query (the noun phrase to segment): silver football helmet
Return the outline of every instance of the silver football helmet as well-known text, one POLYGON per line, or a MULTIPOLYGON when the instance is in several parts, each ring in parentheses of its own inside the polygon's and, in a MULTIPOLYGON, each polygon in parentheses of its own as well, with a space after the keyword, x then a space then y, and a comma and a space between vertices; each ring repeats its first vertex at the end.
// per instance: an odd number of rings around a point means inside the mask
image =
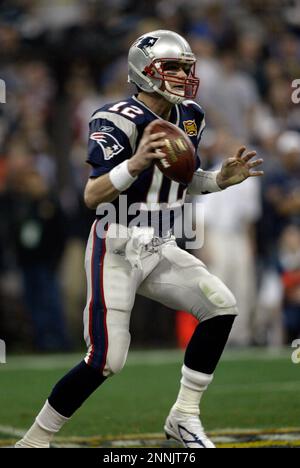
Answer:
POLYGON ((129 50, 128 59, 128 81, 135 84, 142 90, 149 93, 157 92, 173 104, 181 103, 184 99, 193 99, 196 95, 199 85, 199 80, 195 75, 195 67, 196 59, 187 41, 181 36, 174 32, 166 30, 158 30, 148 33, 138 38, 132 45, 129 50), (185 77, 180 78, 171 70, 174 63, 181 66, 185 73, 185 77))

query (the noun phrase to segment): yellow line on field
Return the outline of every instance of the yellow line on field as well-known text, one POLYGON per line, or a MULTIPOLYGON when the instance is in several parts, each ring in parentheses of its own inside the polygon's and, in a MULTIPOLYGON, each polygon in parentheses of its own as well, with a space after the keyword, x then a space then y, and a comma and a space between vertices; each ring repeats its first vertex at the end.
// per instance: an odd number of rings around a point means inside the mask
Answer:
MULTIPOLYGON (((129 440, 165 440, 165 437, 163 433, 141 433, 137 434, 124 434, 117 436, 91 436, 79 437, 75 436, 65 437, 56 437, 55 440, 59 442, 68 441, 76 443, 85 442, 91 441, 93 443, 108 442, 122 440, 126 441, 129 440)), ((213 437, 224 436, 236 436, 259 435, 268 434, 268 435, 300 433, 300 427, 288 427, 286 428, 273 429, 275 428, 267 429, 244 429, 240 428, 215 430, 206 432, 208 435, 213 437)))
POLYGON ((217 444, 217 448, 253 448, 274 447, 279 447, 277 446, 283 447, 290 446, 297 447, 295 446, 300 447, 300 439, 298 440, 288 441, 276 440, 278 441, 272 440, 257 441, 249 442, 241 442, 219 443, 217 444))
POLYGON ((217 437, 218 436, 242 435, 252 435, 275 434, 283 434, 296 433, 300 433, 300 427, 286 427, 284 428, 268 428, 258 429, 252 428, 246 429, 248 428, 231 428, 219 429, 208 431, 209 435, 217 437))
MULTIPOLYGON (((269 440, 248 442, 242 442, 218 443, 216 444, 217 448, 261 448, 266 447, 264 448, 271 447, 269 448, 276 447, 300 447, 300 439, 297 440, 289 441, 276 440, 278 441, 273 440, 269 440)), ((0 448, 7 447, 13 447, 17 439, 5 439, 0 441, 0 448)), ((80 443, 79 440, 75 442, 74 440, 66 440, 64 444, 62 441, 59 445, 62 447, 67 446, 80 447, 80 443)), ((145 446, 145 448, 157 448, 157 446, 145 446)), ((91 444, 91 449, 97 445, 91 444)), ((126 444, 122 447, 126 448, 126 444)), ((131 448, 133 446, 127 447, 127 448, 131 448)))
MULTIPOLYGON (((229 428, 211 431, 207 433, 214 439, 218 448, 245 448, 274 447, 300 447, 300 427, 284 427, 286 428, 255 429, 229 428), (237 437, 256 436, 258 438, 263 435, 268 437, 264 440, 239 441, 237 437), (234 440, 222 441, 218 442, 217 437, 232 437, 234 440), (294 434, 295 439, 289 438, 289 434, 294 434), (286 441, 282 438, 286 435, 286 441), (278 435, 284 436, 280 439, 278 435)), ((162 433, 142 433, 137 434, 126 434, 115 436, 84 436, 56 437, 54 441, 54 445, 60 447, 83 446, 92 448, 95 447, 105 448, 106 443, 111 448, 122 448, 142 447, 153 448, 161 446, 168 447, 164 445, 165 437, 162 433)), ((0 426, 0 434, 8 434, 9 438, 0 438, 0 447, 12 447, 23 431, 9 426, 0 426)))

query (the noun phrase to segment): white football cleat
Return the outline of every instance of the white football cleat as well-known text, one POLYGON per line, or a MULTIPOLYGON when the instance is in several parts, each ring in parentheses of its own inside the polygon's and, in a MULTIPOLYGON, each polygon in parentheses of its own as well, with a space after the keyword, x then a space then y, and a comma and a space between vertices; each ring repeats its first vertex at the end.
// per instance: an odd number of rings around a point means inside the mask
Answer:
POLYGON ((172 409, 167 419, 164 428, 167 439, 172 438, 182 443, 184 447, 191 448, 215 448, 215 446, 205 433, 199 418, 197 415, 191 415, 182 413, 172 409))

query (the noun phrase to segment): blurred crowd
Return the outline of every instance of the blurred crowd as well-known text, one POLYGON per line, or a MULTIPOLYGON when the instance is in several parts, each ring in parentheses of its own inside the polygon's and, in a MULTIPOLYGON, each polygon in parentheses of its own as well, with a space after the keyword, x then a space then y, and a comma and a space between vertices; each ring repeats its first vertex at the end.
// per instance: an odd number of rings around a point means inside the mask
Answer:
MULTIPOLYGON (((200 148, 203 169, 215 169, 243 143, 264 158, 265 176, 258 180, 253 178, 241 185, 194 201, 205 207, 205 244, 199 252, 195 252, 235 293, 241 313, 230 338, 231 346, 288 344, 300 335, 300 105, 292 102, 292 82, 300 77, 300 0, 294 0, 151 0, 52 0, 0 0, 0 77, 6 83, 6 104, 0 104, 0 334, 11 348, 51 351, 74 349, 81 343, 81 320, 85 299, 84 247, 94 214, 84 207, 82 194, 90 170, 85 162, 89 119, 93 111, 105 103, 121 99, 132 93, 127 81, 127 54, 129 46, 140 34, 160 28, 177 31, 186 37, 198 59, 197 73, 201 80, 198 98, 206 113, 206 127, 200 148)), ((174 314, 153 303, 142 308, 147 312, 133 315, 132 327, 136 329, 134 341, 137 345, 175 345, 174 314)))

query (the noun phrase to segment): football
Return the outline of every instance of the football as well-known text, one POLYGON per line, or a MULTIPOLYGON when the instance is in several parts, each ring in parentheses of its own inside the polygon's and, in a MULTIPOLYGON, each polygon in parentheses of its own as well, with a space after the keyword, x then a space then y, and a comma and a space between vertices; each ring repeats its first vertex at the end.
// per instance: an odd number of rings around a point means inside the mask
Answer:
POLYGON ((165 142, 165 146, 160 150, 166 154, 165 158, 156 161, 156 164, 163 174, 172 180, 186 185, 190 183, 196 168, 195 153, 195 148, 187 135, 179 128, 173 124, 165 120, 157 119, 153 125, 151 133, 166 132, 165 142))

